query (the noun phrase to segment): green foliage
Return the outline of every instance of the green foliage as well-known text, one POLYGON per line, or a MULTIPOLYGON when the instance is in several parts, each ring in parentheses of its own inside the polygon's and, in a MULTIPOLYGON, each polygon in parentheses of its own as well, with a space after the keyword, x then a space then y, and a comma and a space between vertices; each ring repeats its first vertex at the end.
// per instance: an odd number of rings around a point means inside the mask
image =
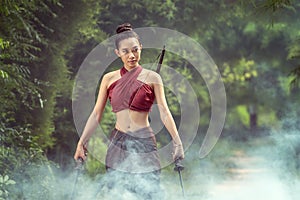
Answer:
POLYGON ((294 9, 293 4, 296 2, 293 0, 271 0, 259 1, 251 0, 250 2, 256 7, 260 10, 266 12, 274 13, 279 11, 282 9, 288 9, 296 12, 295 7, 294 9))
POLYGON ((227 115, 227 121, 226 126, 237 129, 241 129, 241 130, 245 128, 249 128, 249 114, 247 105, 238 105, 235 107, 231 109, 233 110, 228 110, 227 115))
POLYGON ((33 141, 33 137, 30 131, 30 127, 20 127, 16 128, 16 127, 12 128, 6 127, 5 124, 1 123, 0 130, 1 135, 0 142, 0 160, 1 160, 0 164, 2 173, 6 174, 10 174, 20 170, 31 162, 44 159, 42 155, 42 149, 38 144, 33 141))
POLYGON ((299 84, 300 80, 299 82, 300 78, 300 67, 295 68, 294 70, 292 70, 290 75, 292 78, 291 83, 290 81, 291 89, 295 88, 300 87, 300 82, 299 84))
POLYGON ((159 26, 169 27, 168 23, 172 23, 175 18, 175 14, 178 8, 175 3, 177 1, 167 0, 152 1, 146 0, 105 0, 100 2, 103 9, 100 14, 98 19, 101 29, 110 34, 114 34, 116 26, 125 22, 130 21, 134 27, 155 26, 161 25, 159 26))
POLYGON ((240 106, 236 107, 236 110, 240 119, 241 123, 246 126, 248 125, 249 121, 249 114, 246 106, 240 106))
POLYGON ((266 108, 261 106, 261 107, 258 108, 259 112, 260 113, 261 113, 259 117, 258 122, 259 127, 269 127, 273 129, 277 129, 280 128, 280 125, 276 111, 266 108))
POLYGON ((223 74, 223 79, 225 83, 229 83, 229 84, 237 81, 240 85, 244 85, 246 81, 251 79, 257 77, 257 71, 255 68, 255 62, 252 60, 247 60, 244 58, 238 61, 238 62, 234 67, 230 67, 228 63, 224 63, 224 65, 222 68, 224 69, 223 74))
MULTIPOLYGON (((89 0, 46 0, 42 1, 30 0, 17 1, 2 0, 0 4, 0 103, 0 128, 1 132, 0 163, 2 176, 7 175, 16 181, 12 175, 33 160, 45 160, 43 154, 65 167, 72 158, 78 138, 73 122, 71 94, 74 78, 81 63, 90 50, 107 37, 113 35, 117 25, 129 21, 134 27, 157 26, 178 30, 188 35, 204 46, 219 67, 226 89, 228 101, 228 116, 225 129, 241 135, 248 131, 250 124, 250 107, 255 107, 254 111, 257 116, 258 127, 277 128, 289 105, 283 103, 297 97, 300 76, 299 63, 300 53, 299 46, 299 3, 291 0, 237 1, 199 0, 161 0, 157 1, 143 0, 105 0, 101 1, 89 0), (290 81, 292 88, 286 87, 290 81)), ((209 126, 211 106, 206 84, 190 63, 167 52, 164 64, 173 67, 190 82, 197 96, 201 110, 201 127, 209 126)), ((177 123, 180 118, 179 99, 188 99, 184 85, 178 81, 170 88, 166 88, 166 98, 177 123), (177 91, 178 96, 174 96, 173 90, 177 91)), ((114 125, 115 118, 107 104, 101 124, 104 133, 108 135, 114 125)), ((87 167, 89 174, 93 176, 98 173, 103 173, 104 169, 97 158, 90 158, 87 167)), ((98 154, 105 154, 105 139, 95 137, 91 142, 91 147, 98 154)), ((143 53, 142 63, 152 63, 158 51, 150 51, 143 53)), ((163 82, 172 81, 172 77, 167 73, 162 73, 163 82)), ((177 44, 181 41, 171 41, 177 44)), ((167 137, 161 139, 167 141, 167 137)))
MULTIPOLYGON (((91 28, 96 26, 95 20, 92 20, 97 13, 94 8, 100 8, 96 1, 80 1, 71 3, 67 1, 55 1, 1 1, 0 8, 0 45, 1 49, 0 72, 0 82, 1 86, 0 99, 2 103, 0 107, 1 137, 0 161, 2 170, 7 174, 14 174, 32 162, 45 159, 44 152, 53 152, 57 151, 67 152, 70 159, 75 144, 68 141, 71 135, 77 135, 72 123, 71 100, 72 83, 67 65, 66 57, 72 54, 71 50, 79 41, 86 42, 92 39, 104 38, 104 34, 98 29, 91 28), (55 148, 49 149, 55 144, 55 148), (55 103, 58 98, 59 104, 55 103)), ((55 159, 52 153, 49 157, 55 159)), ((58 156, 62 154, 57 152, 58 156)))
MULTIPOLYGON (((84 58, 82 55, 83 48, 89 49, 83 54, 85 55, 91 47, 95 45, 99 41, 101 41, 107 36, 102 30, 98 28, 96 17, 102 9, 99 1, 87 0, 85 1, 78 1, 77 3, 66 1, 61 1, 63 8, 59 8, 56 12, 58 17, 53 21, 53 25, 59 35, 59 40, 55 37, 51 38, 53 45, 49 45, 53 49, 49 52, 53 55, 50 59, 46 58, 44 62, 44 66, 51 66, 48 74, 54 75, 46 78, 54 84, 45 94, 52 94, 53 98, 52 110, 48 112, 42 111, 40 112, 50 114, 47 119, 53 122, 53 138, 56 138, 55 147, 50 148, 49 156, 63 165, 67 164, 65 156, 69 162, 73 155, 78 139, 78 134, 74 126, 73 122, 71 93, 73 88, 73 83, 76 72, 84 58), (67 25, 61 18, 69 22, 67 25), (78 57, 82 57, 82 59, 78 59, 78 57), (56 152, 63 152, 61 154, 56 152)), ((41 70, 37 67, 37 73, 41 70)), ((48 55, 47 51, 44 55, 48 55)))
POLYGON ((9 197, 9 193, 7 189, 5 189, 11 185, 15 185, 17 183, 14 180, 10 179, 11 178, 7 175, 4 175, 4 176, 0 174, 0 200, 4 200, 9 197))
POLYGON ((25 1, 21 2, 13 1, 2 1, 0 12, 1 17, 0 24, 2 28, 0 32, 1 44, 1 74, 0 81, 3 88, 0 95, 1 102, 5 102, 0 109, 3 114, 0 117, 2 123, 9 122, 11 127, 18 126, 26 126, 29 122, 29 114, 33 109, 42 107, 41 91, 37 85, 38 80, 31 77, 31 72, 29 69, 29 63, 37 60, 37 53, 40 49, 39 44, 43 44, 44 41, 41 32, 37 29, 42 28, 48 28, 37 18, 36 13, 48 10, 48 7, 46 3, 35 1, 25 1), (23 110, 23 116, 20 118, 21 112, 23 110))
POLYGON ((300 63, 299 65, 300 57, 300 33, 295 40, 292 43, 289 47, 288 59, 297 61, 297 67, 292 70, 290 74, 291 80, 290 84, 291 88, 292 89, 299 88, 300 86, 299 79, 300 81, 300 63))
POLYGON ((89 153, 90 155, 87 161, 86 165, 86 169, 89 175, 89 176, 94 177, 98 174, 105 173, 105 165, 99 160, 104 160, 106 153, 107 147, 102 138, 98 136, 99 137, 95 136, 90 140, 89 145, 89 153))

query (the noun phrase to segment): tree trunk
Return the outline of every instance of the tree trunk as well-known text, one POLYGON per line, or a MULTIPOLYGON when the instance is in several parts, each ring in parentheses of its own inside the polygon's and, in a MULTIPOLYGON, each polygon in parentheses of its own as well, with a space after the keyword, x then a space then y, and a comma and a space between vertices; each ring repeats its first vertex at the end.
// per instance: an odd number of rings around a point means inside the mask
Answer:
POLYGON ((249 121, 250 125, 250 130, 252 131, 256 130, 257 126, 257 117, 256 106, 254 105, 249 105, 248 110, 250 118, 250 123, 249 121))

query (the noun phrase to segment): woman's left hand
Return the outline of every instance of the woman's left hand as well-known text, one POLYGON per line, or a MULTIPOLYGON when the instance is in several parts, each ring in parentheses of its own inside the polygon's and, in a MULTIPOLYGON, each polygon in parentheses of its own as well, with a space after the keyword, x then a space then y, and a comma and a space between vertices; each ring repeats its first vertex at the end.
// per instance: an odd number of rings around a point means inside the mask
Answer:
POLYGON ((183 160, 184 158, 184 151, 181 141, 180 143, 176 142, 173 141, 173 150, 172 154, 173 158, 174 161, 179 160, 183 160))

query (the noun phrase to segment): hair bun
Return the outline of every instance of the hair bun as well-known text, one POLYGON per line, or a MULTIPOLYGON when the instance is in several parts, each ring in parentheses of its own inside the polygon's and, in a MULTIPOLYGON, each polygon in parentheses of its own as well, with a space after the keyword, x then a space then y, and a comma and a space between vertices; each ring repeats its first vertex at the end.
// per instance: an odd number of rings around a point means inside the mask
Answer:
POLYGON ((126 23, 119 25, 116 30, 117 35, 119 33, 121 33, 125 31, 131 31, 132 29, 132 27, 130 23, 126 23))

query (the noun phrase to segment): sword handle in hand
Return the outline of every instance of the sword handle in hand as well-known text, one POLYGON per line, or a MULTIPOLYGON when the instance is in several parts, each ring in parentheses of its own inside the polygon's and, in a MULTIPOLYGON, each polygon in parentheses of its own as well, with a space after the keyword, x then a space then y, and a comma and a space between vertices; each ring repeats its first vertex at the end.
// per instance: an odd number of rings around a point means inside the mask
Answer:
POLYGON ((76 170, 81 170, 83 168, 84 160, 83 158, 79 157, 76 161, 75 171, 76 170))
POLYGON ((182 164, 182 160, 181 159, 177 159, 176 161, 175 159, 175 164, 174 171, 182 171, 184 169, 184 165, 182 164))

